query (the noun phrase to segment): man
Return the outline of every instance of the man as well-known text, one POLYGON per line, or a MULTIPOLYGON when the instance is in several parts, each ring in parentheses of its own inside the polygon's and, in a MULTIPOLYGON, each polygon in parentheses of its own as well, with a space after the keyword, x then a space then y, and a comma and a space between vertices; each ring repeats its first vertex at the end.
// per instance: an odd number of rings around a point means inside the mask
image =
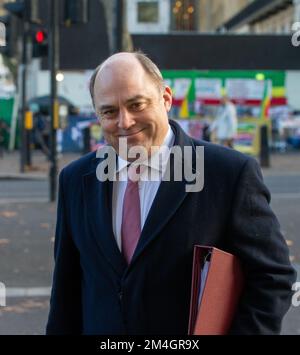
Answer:
POLYGON ((211 132, 215 132, 217 141, 220 144, 232 148, 234 147, 234 138, 237 133, 237 115, 235 105, 231 102, 227 96, 224 96, 221 101, 221 108, 218 116, 212 124, 210 130, 211 132))
MULTIPOLYGON (((68 166, 60 173, 60 187, 55 248, 55 267, 50 311, 47 329, 47 334, 187 334, 190 302, 193 249, 195 244, 215 246, 238 256, 243 264, 246 276, 245 290, 231 329, 231 334, 276 334, 280 332, 281 321, 290 306, 291 290, 296 275, 289 261, 287 246, 280 232, 278 223, 268 204, 270 195, 263 183, 260 171, 256 161, 232 150, 204 142, 196 141, 187 136, 175 122, 167 119, 172 102, 171 89, 165 86, 159 70, 147 57, 140 53, 120 53, 112 56, 97 68, 91 80, 90 88, 92 97, 107 143, 118 153, 115 176, 119 177, 134 165, 134 159, 125 159, 129 149, 142 145, 149 158, 158 153, 162 146, 184 148, 189 147, 193 155, 199 145, 204 146, 204 188, 199 192, 186 192, 186 180, 174 179, 174 173, 183 161, 171 162, 172 170, 169 181, 133 181, 129 175, 126 182, 122 179, 102 181, 97 171, 106 158, 96 158, 96 153, 91 153, 68 166), (122 140, 126 142, 128 150, 121 149, 122 140), (160 148, 152 151, 153 146, 160 148)), ((165 151, 161 164, 156 165, 151 163, 141 169, 157 173, 161 177, 167 167, 163 162, 171 156, 165 151)), ((194 156, 191 163, 195 171, 194 156)))
POLYGON ((49 132, 47 132, 46 125, 47 125, 46 118, 41 112, 36 112, 34 116, 35 123, 34 126, 34 132, 35 140, 41 150, 49 160, 51 154, 49 148, 47 144, 47 139, 49 135, 49 132))

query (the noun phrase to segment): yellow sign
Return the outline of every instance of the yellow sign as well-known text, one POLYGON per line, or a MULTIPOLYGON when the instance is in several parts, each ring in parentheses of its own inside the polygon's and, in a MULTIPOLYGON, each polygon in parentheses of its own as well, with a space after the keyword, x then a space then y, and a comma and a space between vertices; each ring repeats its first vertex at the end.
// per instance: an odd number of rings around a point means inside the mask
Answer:
POLYGON ((57 130, 59 127, 59 104, 57 100, 54 103, 54 115, 53 128, 57 130))
POLYGON ((260 137, 261 126, 265 125, 268 127, 269 139, 271 135, 271 120, 263 120, 255 118, 251 118, 246 118, 239 121, 238 128, 238 133, 234 143, 234 148, 242 153, 257 156, 260 154, 261 148, 261 135, 260 137))
POLYGON ((33 128, 33 113, 30 111, 26 111, 25 114, 25 120, 24 125, 26 130, 32 130, 33 128))

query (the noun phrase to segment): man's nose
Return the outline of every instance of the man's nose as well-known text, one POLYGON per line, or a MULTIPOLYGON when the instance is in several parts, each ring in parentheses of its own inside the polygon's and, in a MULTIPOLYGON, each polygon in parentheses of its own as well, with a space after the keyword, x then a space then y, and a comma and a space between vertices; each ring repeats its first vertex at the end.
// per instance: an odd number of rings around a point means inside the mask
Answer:
POLYGON ((119 112, 118 127, 122 129, 128 129, 132 126, 133 126, 135 122, 131 114, 127 109, 123 108, 124 109, 120 109, 119 112))

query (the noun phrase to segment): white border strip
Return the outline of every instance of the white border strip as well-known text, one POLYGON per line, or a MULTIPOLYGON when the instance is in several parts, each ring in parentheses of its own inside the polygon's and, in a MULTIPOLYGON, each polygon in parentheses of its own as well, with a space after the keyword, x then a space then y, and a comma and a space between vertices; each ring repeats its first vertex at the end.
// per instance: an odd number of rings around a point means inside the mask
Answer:
POLYGON ((300 193, 271 193, 271 199, 292 199, 292 200, 296 199, 300 199, 300 193))
POLYGON ((35 287, 33 288, 6 288, 6 296, 7 298, 12 297, 20 298, 21 297, 46 297, 50 296, 51 292, 51 287, 35 287))

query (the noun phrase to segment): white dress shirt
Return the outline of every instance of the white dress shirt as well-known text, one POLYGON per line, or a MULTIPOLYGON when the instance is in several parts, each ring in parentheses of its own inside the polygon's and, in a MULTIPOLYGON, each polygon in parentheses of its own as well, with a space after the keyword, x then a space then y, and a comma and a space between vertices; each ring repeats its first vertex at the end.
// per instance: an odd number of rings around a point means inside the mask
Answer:
MULTIPOLYGON (((165 172, 170 153, 170 149, 174 143, 175 137, 170 125, 168 131, 163 143, 158 152, 157 152, 148 160, 142 163, 142 172, 138 183, 139 185, 140 206, 141 212, 141 228, 142 230, 149 212, 160 185, 162 177, 165 172), (160 160, 154 159, 160 155, 160 160)), ((112 218, 113 230, 116 241, 120 251, 122 250, 121 239, 121 227, 122 221, 123 201, 127 184, 127 167, 130 163, 118 156, 117 175, 117 181, 114 181, 113 186, 112 211, 112 218)))

